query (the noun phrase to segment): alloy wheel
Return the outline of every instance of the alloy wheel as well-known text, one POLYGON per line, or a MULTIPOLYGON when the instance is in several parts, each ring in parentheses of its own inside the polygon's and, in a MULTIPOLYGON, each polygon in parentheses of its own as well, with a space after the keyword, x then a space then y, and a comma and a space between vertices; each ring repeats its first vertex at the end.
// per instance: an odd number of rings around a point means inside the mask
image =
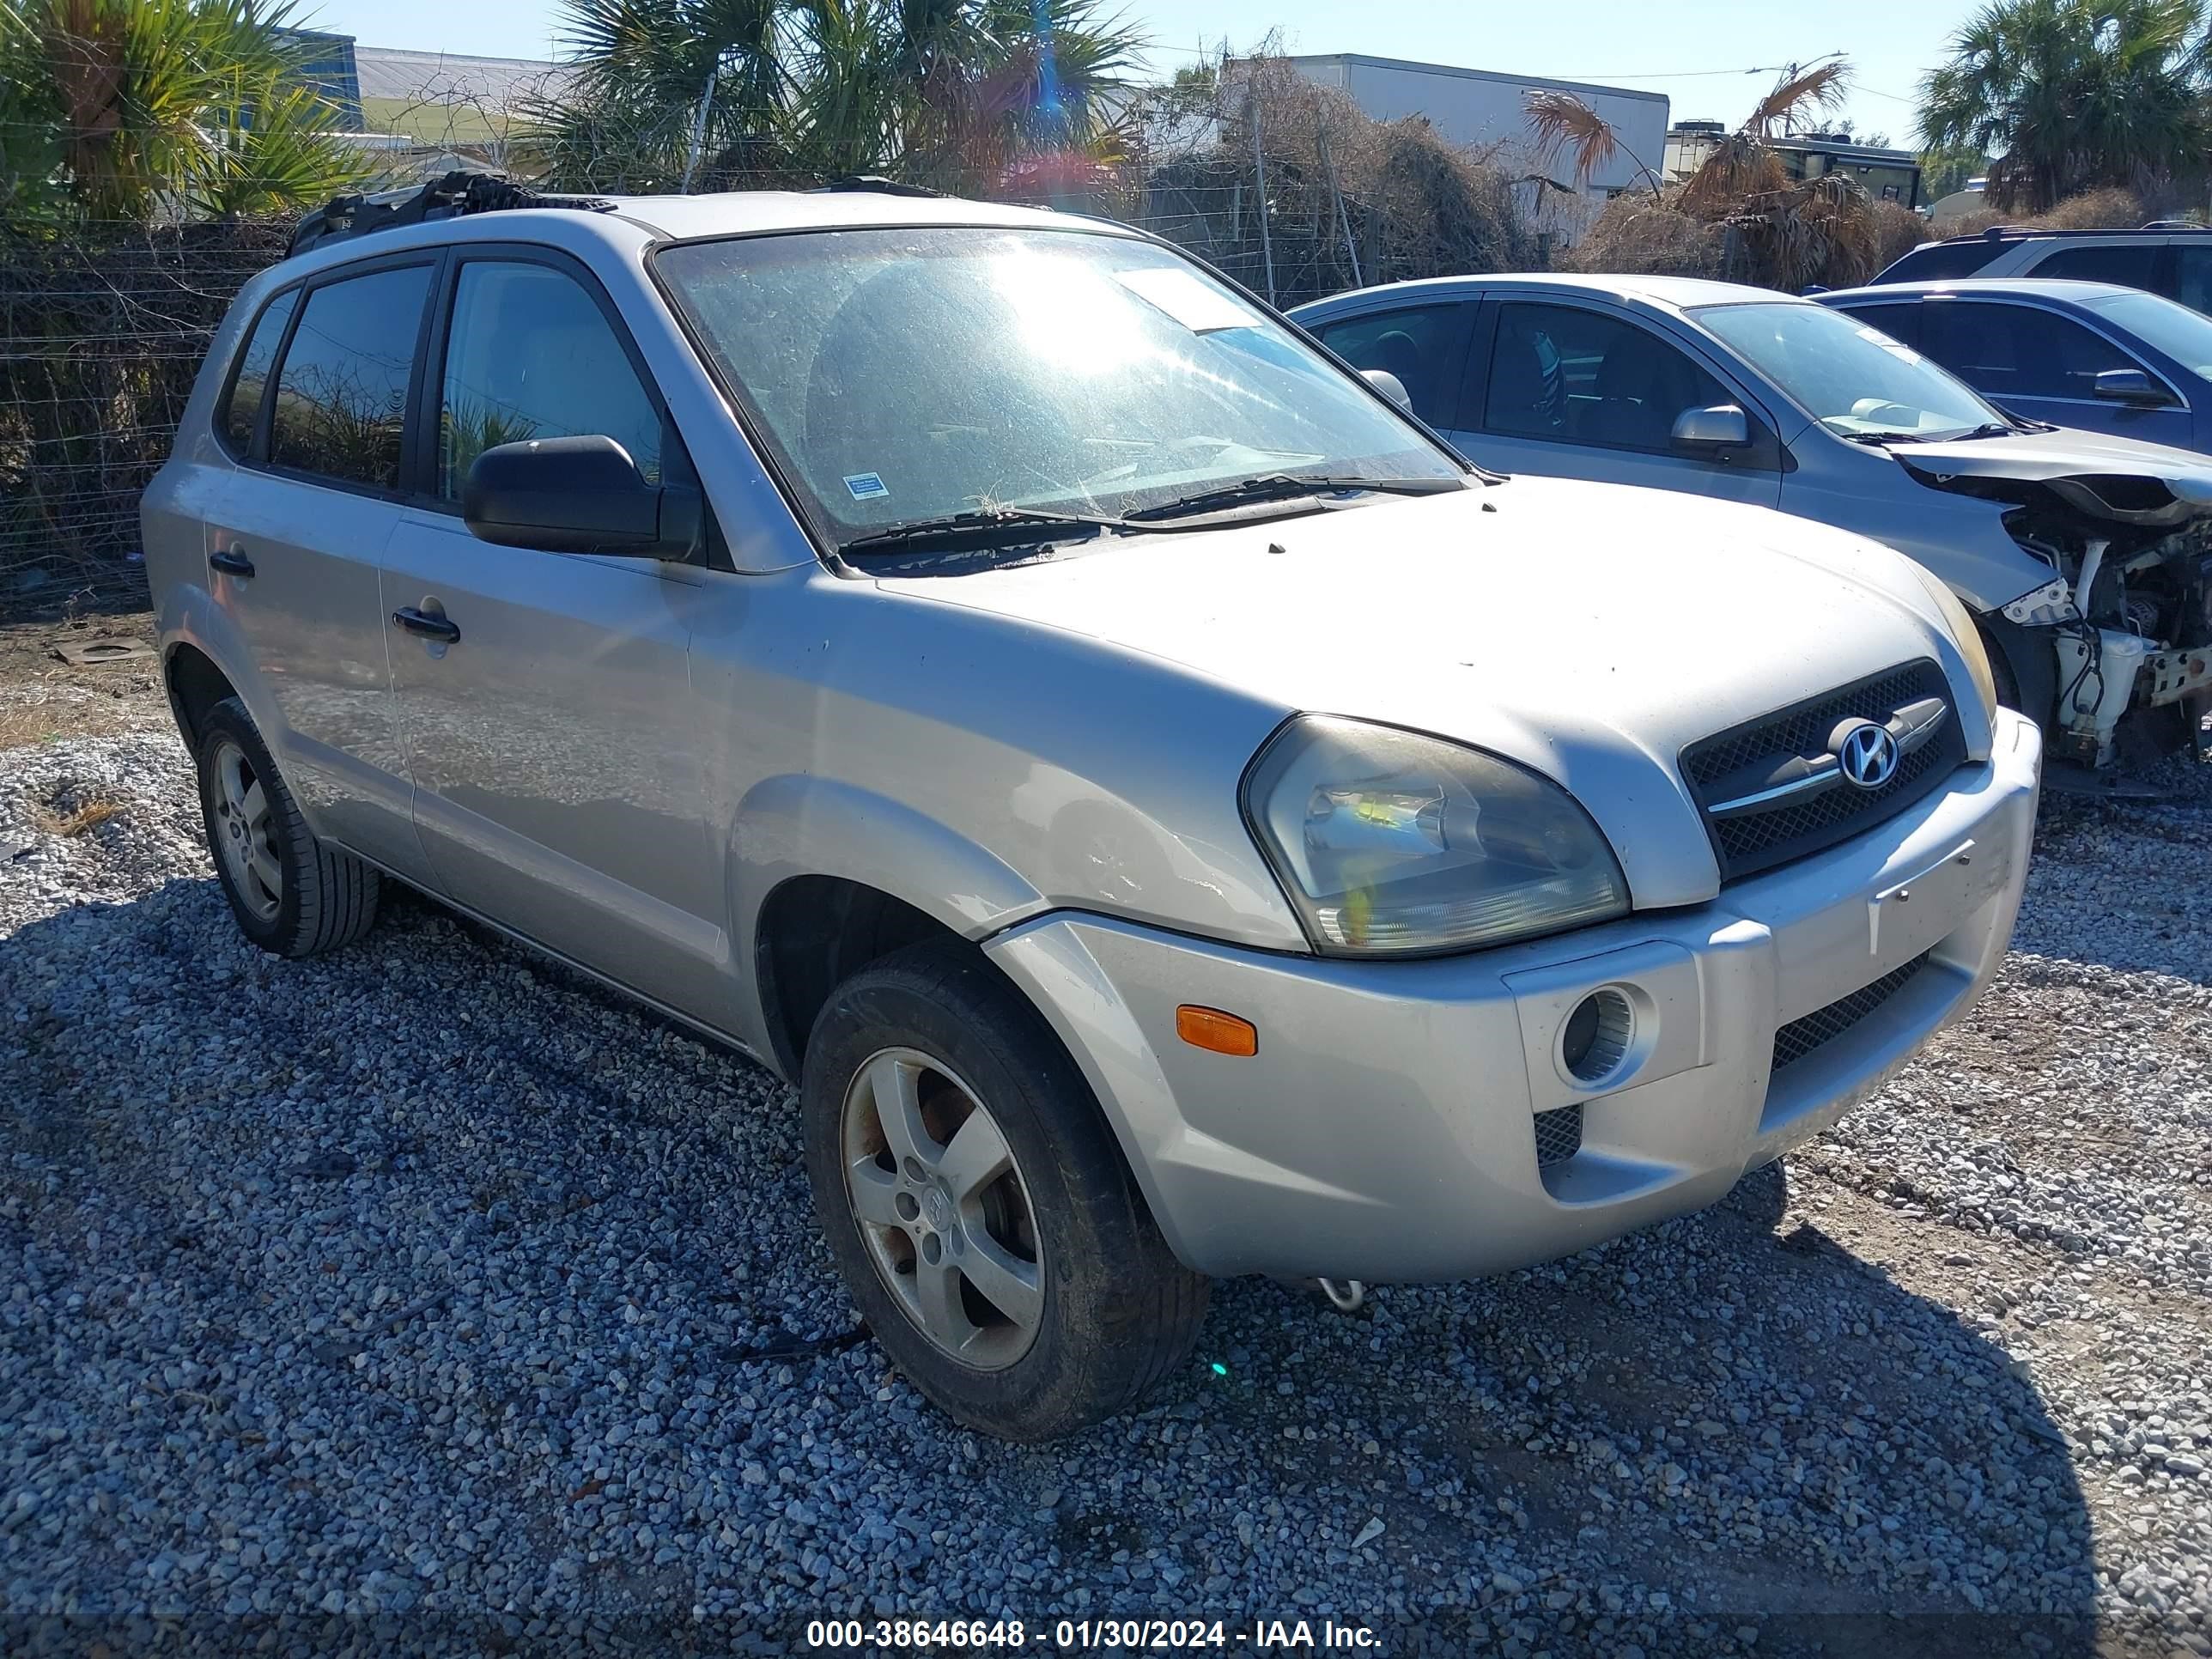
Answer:
POLYGON ((848 1201, 877 1271, 908 1318, 946 1355, 977 1370, 1000 1370, 1019 1360, 1034 1342, 1043 1313, 1044 1266, 1029 1194, 1003 1132, 975 1092, 940 1063, 915 1050, 896 1047, 879 1051, 858 1069, 846 1095, 841 1140, 848 1201))
POLYGON ((216 775, 214 838, 217 855, 243 904, 264 921, 276 916, 283 894, 283 867, 274 839, 275 823, 268 795, 243 747, 227 738, 221 742, 212 760, 216 775))

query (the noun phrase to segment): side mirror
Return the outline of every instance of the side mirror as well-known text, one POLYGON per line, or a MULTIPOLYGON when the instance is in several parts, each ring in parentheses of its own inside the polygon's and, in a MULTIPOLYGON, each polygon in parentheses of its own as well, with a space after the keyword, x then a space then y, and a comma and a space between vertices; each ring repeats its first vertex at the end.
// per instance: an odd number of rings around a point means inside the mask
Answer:
POLYGON ((2174 401, 2166 388, 2144 371, 2136 368, 2099 371, 2094 377, 2094 391, 2096 398, 2149 407, 2167 406, 2174 401))
POLYGON ((1677 450, 1704 453, 1727 449, 1748 447, 1751 439, 1748 419, 1742 409, 1732 404, 1685 410, 1675 420, 1671 433, 1671 442, 1677 450))
POLYGON ((464 481, 463 516, 472 535, 497 544, 558 552, 592 553, 661 559, 687 558, 696 544, 703 520, 703 499, 692 484, 647 483, 629 453, 612 437, 597 434, 525 441, 489 447, 477 456, 464 481))
POLYGON ((1370 386, 1400 408, 1410 413, 1413 410, 1410 394, 1401 380, 1390 371, 1378 368, 1369 368, 1361 371, 1362 376, 1370 386))

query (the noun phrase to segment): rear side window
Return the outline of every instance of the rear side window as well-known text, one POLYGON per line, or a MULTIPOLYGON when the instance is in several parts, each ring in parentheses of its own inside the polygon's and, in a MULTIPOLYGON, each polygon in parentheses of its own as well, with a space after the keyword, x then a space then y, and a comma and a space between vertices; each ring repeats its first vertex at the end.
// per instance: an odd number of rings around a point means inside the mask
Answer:
POLYGON ((2157 262, 2162 248, 2152 241, 2061 247, 2033 265, 2031 274, 2039 277, 2103 282, 2148 289, 2154 287, 2157 262))
POLYGON ((1990 398, 2002 404, 2008 396, 2088 400, 2094 398, 2095 374, 2105 370, 2141 367, 2093 331, 2054 313, 2023 306, 1960 300, 1928 307, 1927 343, 1929 355, 1990 398))
POLYGON ((1460 362, 1474 304, 1462 302, 1395 310, 1325 325, 1316 331, 1325 344, 1358 369, 1381 369, 1394 374, 1407 390, 1414 412, 1435 427, 1455 425, 1460 362))
POLYGON ((391 490, 399 483, 406 399, 422 314, 431 282, 432 266, 394 268, 331 283, 310 290, 276 380, 270 460, 342 483, 391 490))
POLYGON ((441 390, 439 493, 447 500, 459 500, 470 466, 484 449, 505 443, 562 436, 606 435, 620 442, 650 483, 661 480, 662 422, 622 344, 592 296, 568 275, 539 264, 473 260, 462 264, 456 284, 441 390))
POLYGON ((265 386, 278 349, 299 296, 296 289, 279 296, 264 308, 255 325, 240 356, 222 413, 221 429, 234 452, 242 457, 250 452, 265 386))
POLYGON ((1955 279, 1976 274, 1997 257, 2005 245, 1994 240, 1932 243, 1907 252, 1873 279, 1876 283, 1928 280, 1955 279))
POLYGON ((1917 349, 1921 343, 1920 307, 1917 304, 1853 306, 1841 308, 1851 319, 1874 328, 1902 344, 1917 349))

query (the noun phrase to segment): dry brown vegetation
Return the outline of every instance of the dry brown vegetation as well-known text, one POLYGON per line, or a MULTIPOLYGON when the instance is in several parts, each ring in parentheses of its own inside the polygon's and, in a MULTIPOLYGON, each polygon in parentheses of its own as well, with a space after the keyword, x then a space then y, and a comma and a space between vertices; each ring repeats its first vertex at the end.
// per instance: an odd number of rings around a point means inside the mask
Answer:
POLYGON ((1209 138, 1181 154, 1152 155, 1138 173, 1139 188, 1124 199, 1102 200, 1102 210, 1141 222, 1262 292, 1272 256, 1274 298, 1285 307, 1363 284, 1472 271, 1534 268, 1541 260, 1538 240, 1514 202, 1511 179, 1488 159, 1449 145, 1423 117, 1385 123, 1368 118, 1345 93, 1316 85, 1281 58, 1243 59, 1214 99, 1209 138), (1259 216, 1261 167, 1265 172, 1267 236, 1263 248, 1259 216), (1261 164, 1255 163, 1253 122, 1257 118, 1261 164))

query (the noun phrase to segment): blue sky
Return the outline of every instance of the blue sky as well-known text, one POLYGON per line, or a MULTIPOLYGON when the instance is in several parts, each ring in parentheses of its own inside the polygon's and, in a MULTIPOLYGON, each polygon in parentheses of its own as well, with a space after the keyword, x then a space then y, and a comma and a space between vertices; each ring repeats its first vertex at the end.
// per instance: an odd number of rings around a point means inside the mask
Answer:
MULTIPOLYGON (((1846 110, 1863 131, 1885 131, 1899 144, 1912 142, 1913 96, 1921 76, 1942 56, 1949 37, 1979 5, 1978 0, 1856 0, 1849 6, 1796 8, 1764 0, 1707 0, 1701 5, 1667 5, 1650 0, 1574 0, 1551 4, 1492 0, 1396 0, 1354 5, 1334 0, 1128 0, 1126 11, 1153 40, 1152 63, 1163 70, 1192 59, 1224 37, 1238 49, 1279 28, 1288 51, 1309 52, 1357 52, 1663 91, 1674 118, 1740 118, 1773 80, 1775 66, 1841 50, 1854 61, 1857 86, 1846 110)), ((311 0, 307 12, 319 26, 353 34, 367 45, 507 56, 557 56, 556 0, 311 0)))

